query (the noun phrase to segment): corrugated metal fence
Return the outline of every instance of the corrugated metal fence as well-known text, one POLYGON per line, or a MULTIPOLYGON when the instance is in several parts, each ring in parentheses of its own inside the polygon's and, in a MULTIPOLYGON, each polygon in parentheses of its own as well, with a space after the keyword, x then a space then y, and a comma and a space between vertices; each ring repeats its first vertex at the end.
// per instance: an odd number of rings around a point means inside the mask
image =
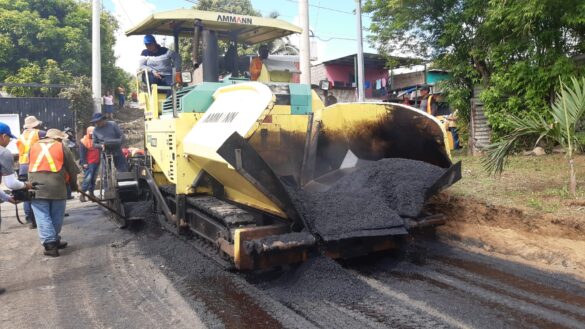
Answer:
POLYGON ((25 116, 33 115, 43 122, 43 126, 49 128, 56 128, 62 130, 68 127, 75 129, 75 121, 74 114, 69 109, 69 100, 58 98, 24 98, 2 97, 0 100, 0 114, 11 114, 16 113, 20 115, 21 124, 23 124, 25 116))
POLYGON ((471 113, 470 132, 471 130, 470 141, 471 151, 473 155, 478 155, 482 153, 483 149, 491 143, 491 129, 484 114, 483 104, 479 98, 479 94, 481 93, 481 88, 478 87, 474 89, 474 96, 471 100, 471 113))

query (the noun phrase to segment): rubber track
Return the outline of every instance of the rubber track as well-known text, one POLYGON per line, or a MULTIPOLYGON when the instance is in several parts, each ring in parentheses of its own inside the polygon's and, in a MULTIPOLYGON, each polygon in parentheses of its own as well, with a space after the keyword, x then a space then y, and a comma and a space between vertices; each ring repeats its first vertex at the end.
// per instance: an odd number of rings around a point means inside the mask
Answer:
POLYGON ((199 253, 212 260, 226 270, 235 270, 235 265, 231 262, 226 260, 219 255, 219 248, 207 240, 201 237, 195 233, 191 231, 189 236, 182 235, 178 233, 176 226, 168 222, 162 214, 156 214, 158 221, 161 225, 164 230, 169 232, 178 237, 188 244, 195 248, 199 253))

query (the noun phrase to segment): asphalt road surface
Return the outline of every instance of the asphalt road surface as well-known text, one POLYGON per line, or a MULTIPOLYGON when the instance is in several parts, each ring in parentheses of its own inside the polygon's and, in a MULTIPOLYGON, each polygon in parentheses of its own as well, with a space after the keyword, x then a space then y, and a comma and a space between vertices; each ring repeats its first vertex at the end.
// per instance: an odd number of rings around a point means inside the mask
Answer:
POLYGON ((201 254, 192 241, 179 238, 161 229, 153 219, 132 230, 119 230, 96 205, 71 201, 61 236, 71 244, 55 259, 43 256, 37 233, 17 223, 12 205, 2 204, 2 223, 0 235, 0 287, 8 289, 0 298, 0 328, 349 328, 585 328, 585 283, 569 276, 547 272, 497 258, 476 254, 433 241, 416 242, 401 252, 388 253, 341 264, 322 257, 316 257, 301 265, 282 270, 259 273, 241 273, 226 271, 214 261, 201 254))

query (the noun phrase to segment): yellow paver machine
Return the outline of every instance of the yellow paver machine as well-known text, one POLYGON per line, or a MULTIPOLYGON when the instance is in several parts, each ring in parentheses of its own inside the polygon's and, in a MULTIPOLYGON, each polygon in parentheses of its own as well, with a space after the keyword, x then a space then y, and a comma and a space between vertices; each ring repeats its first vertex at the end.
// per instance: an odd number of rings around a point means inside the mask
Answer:
MULTIPOLYGON (((170 87, 144 84, 143 74, 138 76, 139 102, 145 111, 145 161, 134 165, 136 185, 150 191, 140 194, 145 202, 154 202, 160 219, 179 233, 192 234, 212 247, 218 255, 240 270, 253 270, 300 262, 316 251, 337 258, 353 257, 391 248, 413 228, 440 223, 437 215, 416 211, 395 211, 411 203, 413 196, 421 201, 460 179, 460 164, 453 165, 445 141, 446 134, 436 119, 411 107, 389 103, 339 103, 326 107, 311 85, 283 82, 294 72, 294 66, 265 64, 259 81, 250 81, 246 72, 250 58, 237 55, 237 50, 252 44, 266 43, 302 31, 298 27, 277 19, 183 9, 154 14, 128 31, 127 35, 154 34, 172 36, 176 50, 182 37, 192 44, 193 72, 179 72, 183 79, 170 87), (436 169, 432 178, 419 183, 416 178, 428 170, 425 166, 436 169), (384 196, 390 186, 401 195, 384 196), (228 48, 225 56, 218 56, 220 44, 228 48), (407 162, 397 167, 385 166, 398 160, 407 162), (391 181, 396 177, 403 177, 401 182, 391 181), (395 174, 387 168, 399 168, 395 174)), ((129 200, 135 202, 136 198, 121 196, 120 208, 129 200)))

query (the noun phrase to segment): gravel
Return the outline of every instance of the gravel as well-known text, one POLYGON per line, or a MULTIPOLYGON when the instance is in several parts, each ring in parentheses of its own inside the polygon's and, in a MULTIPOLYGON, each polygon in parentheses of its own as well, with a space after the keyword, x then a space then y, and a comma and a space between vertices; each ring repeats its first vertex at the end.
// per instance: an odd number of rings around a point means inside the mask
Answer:
POLYGON ((321 301, 328 301, 340 304, 351 304, 367 297, 368 295, 373 293, 372 289, 333 260, 324 256, 317 256, 307 260, 295 269, 291 269, 283 274, 275 280, 260 284, 261 288, 275 298, 285 303, 298 303, 311 299, 315 299, 321 301))

